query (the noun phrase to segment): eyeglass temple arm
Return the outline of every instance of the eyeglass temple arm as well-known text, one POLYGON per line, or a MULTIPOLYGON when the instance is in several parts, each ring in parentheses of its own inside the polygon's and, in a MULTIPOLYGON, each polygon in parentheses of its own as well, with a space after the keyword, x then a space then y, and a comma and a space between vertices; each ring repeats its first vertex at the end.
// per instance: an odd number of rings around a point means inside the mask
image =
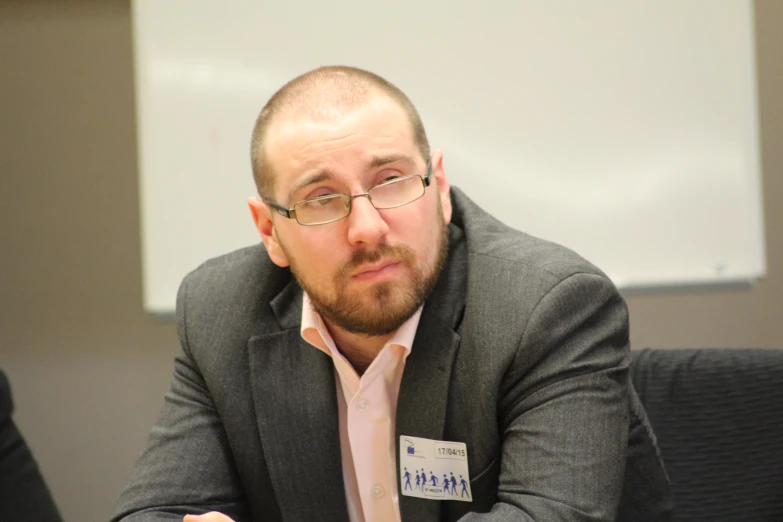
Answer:
POLYGON ((289 219, 295 219, 295 210, 287 208, 265 198, 261 198, 263 202, 275 210, 279 214, 289 219))
POLYGON ((432 176, 431 163, 431 159, 427 164, 426 174, 421 178, 424 182, 425 187, 428 187, 431 183, 432 176))

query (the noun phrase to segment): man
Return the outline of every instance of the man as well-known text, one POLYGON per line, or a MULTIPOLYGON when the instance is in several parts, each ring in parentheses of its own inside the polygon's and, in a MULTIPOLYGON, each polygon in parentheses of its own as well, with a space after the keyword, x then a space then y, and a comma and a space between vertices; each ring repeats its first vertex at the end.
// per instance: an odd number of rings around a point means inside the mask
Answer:
POLYGON ((401 91, 375 74, 349 67, 325 67, 293 79, 270 99, 257 120, 252 139, 252 165, 260 196, 249 199, 250 211, 263 243, 208 262, 186 277, 179 291, 177 308, 182 349, 176 360, 171 391, 130 485, 119 501, 115 520, 255 521, 443 521, 464 520, 610 521, 632 511, 636 520, 664 520, 669 509, 665 476, 628 382, 628 322, 626 306, 610 281, 597 269, 565 248, 519 233, 499 223, 447 182, 442 152, 431 152, 417 111, 401 91), (423 482, 422 492, 405 491, 400 480, 405 466, 464 476, 460 499, 444 500, 443 486, 423 482))

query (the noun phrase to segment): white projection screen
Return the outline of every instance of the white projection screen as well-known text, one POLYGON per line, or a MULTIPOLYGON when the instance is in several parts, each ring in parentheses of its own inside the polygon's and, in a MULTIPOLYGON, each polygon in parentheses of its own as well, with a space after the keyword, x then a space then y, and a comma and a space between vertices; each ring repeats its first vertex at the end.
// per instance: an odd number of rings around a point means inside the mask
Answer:
POLYGON ((145 308, 155 314, 171 314, 180 279, 204 260, 259 241, 246 206, 246 198, 255 193, 249 162, 249 137, 256 115, 269 97, 290 78, 323 64, 349 64, 372 70, 401 87, 420 110, 432 147, 443 151, 448 179, 498 218, 523 231, 561 243, 598 265, 624 290, 749 282, 765 274, 752 2, 748 0, 523 0, 512 2, 412 1, 377 3, 364 1, 134 0, 133 21, 145 308))

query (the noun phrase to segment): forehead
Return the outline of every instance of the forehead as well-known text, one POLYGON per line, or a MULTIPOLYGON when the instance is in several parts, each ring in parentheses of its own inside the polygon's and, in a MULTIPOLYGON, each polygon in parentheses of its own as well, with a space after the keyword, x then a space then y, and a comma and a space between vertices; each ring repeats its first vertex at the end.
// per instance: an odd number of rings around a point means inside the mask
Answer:
POLYGON ((418 153, 410 120, 406 112, 397 103, 386 97, 376 97, 352 109, 333 114, 328 117, 312 117, 305 115, 287 118, 284 114, 271 124, 264 143, 264 151, 267 163, 275 174, 275 185, 280 188, 294 181, 296 177, 306 174, 315 169, 351 169, 357 165, 371 163, 372 159, 381 156, 404 155, 415 158, 418 153))

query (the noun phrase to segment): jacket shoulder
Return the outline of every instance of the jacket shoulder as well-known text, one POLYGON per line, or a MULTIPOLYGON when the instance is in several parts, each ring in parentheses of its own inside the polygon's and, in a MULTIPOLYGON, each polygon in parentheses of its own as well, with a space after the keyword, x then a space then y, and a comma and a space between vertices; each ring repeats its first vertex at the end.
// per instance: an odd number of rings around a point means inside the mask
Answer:
POLYGON ((177 320, 181 335, 189 340, 188 344, 212 344, 219 338, 248 336, 253 331, 277 331, 279 327, 270 306, 271 301, 293 280, 288 268, 281 268, 273 264, 262 244, 248 247, 208 260, 185 276, 179 288, 176 308, 177 320))
POLYGON ((290 272, 273 264, 262 243, 240 249, 208 260, 186 275, 180 287, 180 294, 186 287, 188 296, 211 302, 229 299, 236 301, 253 294, 257 298, 266 295, 273 297, 286 285, 290 278, 290 272))
POLYGON ((573 275, 581 273, 607 277, 600 269, 572 250, 562 245, 533 236, 505 225, 481 208, 458 189, 452 187, 452 195, 455 211, 453 219, 465 232, 470 263, 480 273, 484 267, 493 267, 492 272, 501 269, 526 278, 525 283, 530 284, 530 278, 546 280, 556 283, 573 275))

